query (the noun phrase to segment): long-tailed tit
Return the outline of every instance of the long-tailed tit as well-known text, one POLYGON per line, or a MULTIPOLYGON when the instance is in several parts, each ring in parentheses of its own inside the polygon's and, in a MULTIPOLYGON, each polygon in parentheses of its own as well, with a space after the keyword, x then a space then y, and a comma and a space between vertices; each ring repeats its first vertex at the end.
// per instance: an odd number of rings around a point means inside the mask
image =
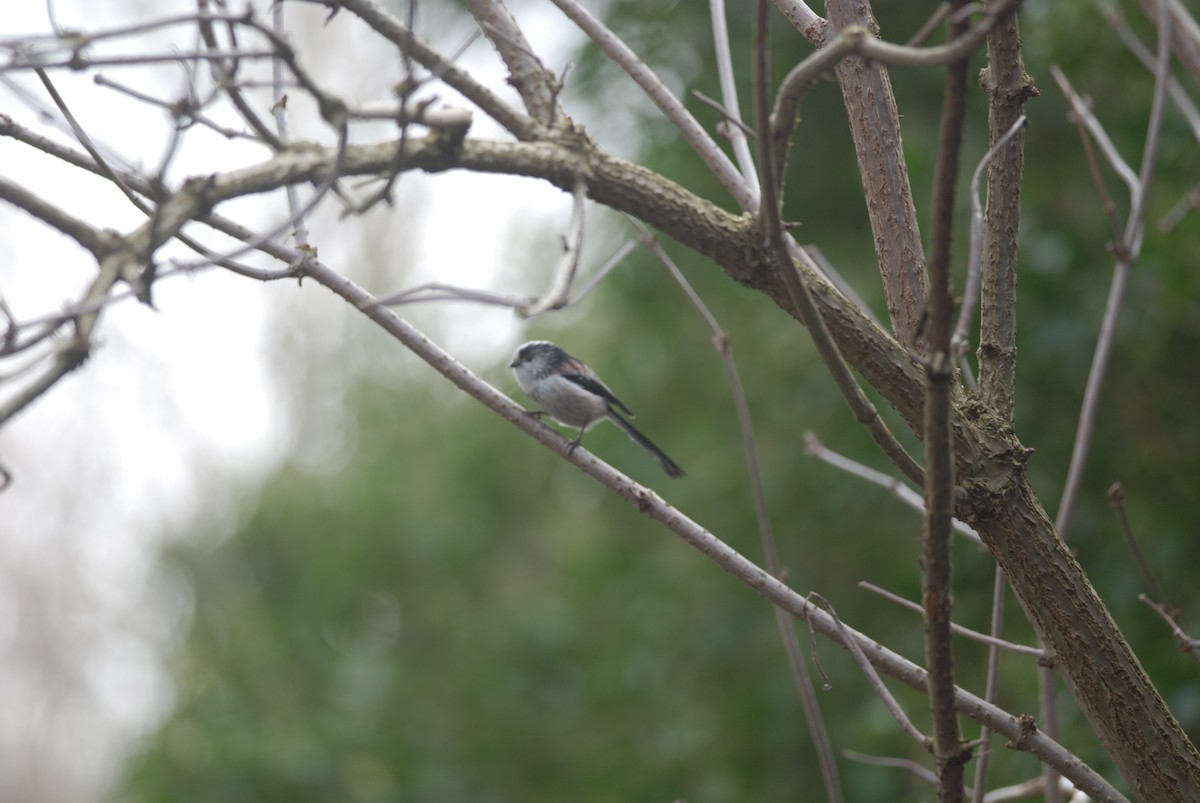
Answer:
POLYGON ((557 346, 547 341, 531 341, 518 348, 510 365, 520 386, 543 409, 534 413, 548 415, 563 425, 579 429, 579 436, 568 446, 568 455, 578 446, 585 431, 595 422, 608 418, 636 443, 656 458, 670 477, 681 477, 685 473, 679 466, 631 424, 615 411, 617 407, 632 418, 634 414, 612 392, 589 367, 557 346))

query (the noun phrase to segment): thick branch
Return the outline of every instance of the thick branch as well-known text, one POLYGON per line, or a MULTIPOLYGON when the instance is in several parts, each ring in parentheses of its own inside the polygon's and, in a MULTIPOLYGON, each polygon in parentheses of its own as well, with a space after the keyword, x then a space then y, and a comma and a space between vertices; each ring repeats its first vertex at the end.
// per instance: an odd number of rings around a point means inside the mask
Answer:
POLYGON ((975 525, 1006 574, 1024 609, 1061 661, 1057 664, 1066 683, 1139 800, 1184 802, 1200 800, 1200 756, 1164 703, 1072 554, 1056 533, 1024 474, 1009 482, 1009 491, 989 498, 973 483, 967 483, 970 511, 960 509, 960 515, 975 525))
POLYGON ((560 112, 557 101, 557 89, 553 75, 548 71, 534 52, 509 10, 501 0, 467 0, 468 8, 509 69, 511 83, 518 91, 530 116, 544 126, 552 127, 560 112))
POLYGON ((801 0, 775 0, 775 4, 786 19, 794 27, 812 43, 819 46, 824 39, 826 31, 826 22, 801 0))
MULTIPOLYGON (((776 168, 775 162, 782 154, 776 154, 773 139, 764 135, 757 138, 762 198, 758 216, 758 224, 767 249, 773 259, 777 272, 782 276, 791 301, 811 335, 817 350, 839 389, 860 422, 892 462, 913 482, 920 483, 925 479, 921 467, 905 450, 889 429, 854 377, 833 340, 809 291, 796 272, 784 236, 780 202, 782 171, 776 168)), ((754 82, 756 119, 759 130, 764 132, 772 127, 768 89, 770 79, 767 27, 767 0, 758 0, 757 11, 754 82)))
MULTIPOLYGON (((880 64, 855 57, 843 61, 836 67, 860 168, 875 247, 893 329, 899 341, 910 348, 916 344, 920 313, 926 294, 925 260, 902 143, 899 116, 887 68, 880 64)), ((850 25, 862 25, 877 34, 878 28, 867 0, 829 0, 826 10, 832 33, 850 25)))
MULTIPOLYGON (((981 333, 978 351, 980 396, 1003 418, 1011 420, 1015 403, 1016 337, 1016 288, 1021 185, 1024 159, 1024 133, 1022 129, 998 152, 989 163, 982 263, 981 333)), ((1008 134, 1015 122, 1024 114, 1026 100, 1038 94, 1023 66, 1017 16, 1013 15, 1001 21, 988 38, 988 65, 980 80, 989 97, 989 141, 993 145, 1008 134)))

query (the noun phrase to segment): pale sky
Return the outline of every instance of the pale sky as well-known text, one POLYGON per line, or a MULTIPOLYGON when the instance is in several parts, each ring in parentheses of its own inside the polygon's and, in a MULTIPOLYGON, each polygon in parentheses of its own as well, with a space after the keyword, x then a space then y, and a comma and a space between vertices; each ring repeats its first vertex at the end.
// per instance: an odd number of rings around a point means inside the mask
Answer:
MULTIPOLYGON (((107 310, 89 361, 0 430, 0 460, 14 473, 14 483, 0 498, 0 696, 0 798, 77 801, 102 795, 130 745, 169 714, 175 693, 163 660, 185 638, 191 607, 187 587, 162 574, 157 555, 165 542, 183 535, 199 520, 218 537, 228 533, 240 505, 283 460, 303 457, 289 400, 280 383, 279 342, 305 343, 304 332, 318 326, 334 349, 345 326, 365 326, 311 282, 264 285, 214 269, 155 285, 156 312, 130 300, 107 310)), ((403 177, 394 209, 365 221, 337 222, 336 211, 309 220, 321 260, 361 281, 376 280, 380 296, 430 279, 478 287, 515 275, 509 263, 527 235, 539 244, 530 260, 545 262, 543 278, 554 264, 556 229, 565 230, 570 200, 544 183, 453 174, 403 177), (397 266, 360 265, 359 234, 347 237, 349 229, 388 239, 405 261, 397 266)), ((0 292, 19 320, 52 313, 76 296, 95 273, 89 254, 17 209, 0 204, 0 292)), ((92 138, 133 164, 154 169, 167 139, 167 115, 92 84, 92 76, 54 72, 55 84, 92 138)), ((0 139, 3 175, 94 224, 128 232, 143 219, 117 191, 7 139, 0 139)), ((345 12, 327 29, 316 29, 322 47, 307 49, 304 32, 293 30, 302 56, 324 54, 326 64, 305 62, 328 87, 366 99, 384 99, 399 74, 394 51, 378 46, 345 12)), ((497 383, 507 381, 506 358, 523 326, 507 311, 456 304, 411 311, 429 333, 497 383)), ((89 30, 196 7, 186 0, 124 3, 60 0, 53 5, 60 26, 89 30)), ((197 133, 178 157, 171 179, 262 160, 264 149, 197 133)), ((560 70, 573 39, 560 17, 521 15, 535 48, 560 70)), ((179 70, 107 69, 105 75, 168 98, 181 89, 179 70)), ((7 6, 4 37, 50 30, 45 5, 22 1, 7 6)), ((273 225, 284 215, 279 196, 242 202, 231 212, 249 226, 273 225)), ((488 43, 479 39, 460 62, 495 87, 503 87, 503 73, 488 43)), ((51 133, 35 111, 0 85, 0 107, 19 122, 51 133)), ((191 48, 193 34, 178 30, 155 38, 158 47, 191 48)), ((26 73, 12 79, 51 107, 35 76, 26 73)), ((295 137, 314 136, 298 111, 292 124, 295 137)), ((472 135, 502 136, 477 115, 472 135)), ((241 127, 231 112, 217 109, 222 123, 241 127)), ((497 288, 534 294, 536 286, 497 288)), ((454 103, 453 92, 438 89, 443 101, 454 103)), ((267 2, 254 5, 267 17, 267 2)))

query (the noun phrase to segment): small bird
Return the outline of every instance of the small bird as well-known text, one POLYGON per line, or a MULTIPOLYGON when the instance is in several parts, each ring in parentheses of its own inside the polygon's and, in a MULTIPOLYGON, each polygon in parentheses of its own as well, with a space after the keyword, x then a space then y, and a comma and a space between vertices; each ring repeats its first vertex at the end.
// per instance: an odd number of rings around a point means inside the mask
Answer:
POLYGON ((660 449, 617 412, 616 407, 633 418, 632 413, 588 366, 556 345, 546 341, 532 341, 519 346, 510 365, 520 386, 543 409, 532 413, 536 415, 548 415, 562 425, 579 429, 579 434, 568 447, 568 455, 579 445, 584 433, 593 423, 607 418, 617 425, 632 440, 656 458, 670 477, 684 476, 683 470, 660 449))

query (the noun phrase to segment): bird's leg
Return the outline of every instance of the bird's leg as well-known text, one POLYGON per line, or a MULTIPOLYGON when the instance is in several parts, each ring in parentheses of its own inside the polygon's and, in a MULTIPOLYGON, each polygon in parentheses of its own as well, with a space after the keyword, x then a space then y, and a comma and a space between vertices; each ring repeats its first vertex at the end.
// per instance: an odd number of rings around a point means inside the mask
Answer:
POLYGON ((570 457, 578 447, 584 434, 587 430, 589 425, 585 424, 580 430, 578 436, 572 441, 568 445, 566 453, 570 457))

